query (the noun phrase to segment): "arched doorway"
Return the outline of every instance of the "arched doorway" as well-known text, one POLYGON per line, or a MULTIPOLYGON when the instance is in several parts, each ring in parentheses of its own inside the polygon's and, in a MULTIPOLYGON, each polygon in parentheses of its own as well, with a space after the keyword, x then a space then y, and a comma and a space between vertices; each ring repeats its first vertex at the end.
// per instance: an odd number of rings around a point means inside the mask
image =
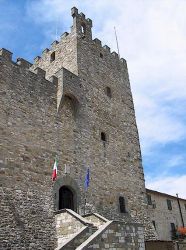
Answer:
POLYGON ((74 195, 72 191, 66 186, 62 186, 59 190, 59 210, 61 209, 65 209, 65 208, 74 210, 74 195))

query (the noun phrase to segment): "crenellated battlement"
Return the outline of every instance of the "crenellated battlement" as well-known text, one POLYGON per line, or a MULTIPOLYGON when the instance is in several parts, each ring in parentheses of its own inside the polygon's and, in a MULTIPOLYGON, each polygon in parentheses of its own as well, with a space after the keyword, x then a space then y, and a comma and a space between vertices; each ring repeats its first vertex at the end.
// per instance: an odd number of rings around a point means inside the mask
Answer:
POLYGON ((86 18, 85 14, 81 12, 79 15, 78 10, 76 7, 73 7, 71 10, 71 14, 73 18, 78 18, 80 23, 85 23, 89 25, 91 28, 92 26, 92 20, 90 18, 86 18))
POLYGON ((106 45, 102 46, 102 44, 101 40, 98 39, 98 38, 94 38, 96 39, 93 39, 93 43, 99 48, 100 48, 100 53, 102 49, 103 50, 115 58, 120 59, 118 60, 124 64, 126 64, 126 60, 123 58, 119 58, 118 52, 117 54, 115 51, 111 52, 110 47, 106 45))
POLYGON ((0 56, 4 58, 5 59, 9 60, 10 62, 12 59, 12 54, 14 54, 6 49, 2 48, 0 50, 0 56))
POLYGON ((96 37, 93 41, 95 44, 101 47, 102 47, 102 42, 97 38, 96 37))
POLYGON ((42 54, 44 54, 50 51, 48 48, 45 48, 42 52, 42 54))
MULTIPOLYGON (((5 64, 6 63, 9 63, 14 66, 17 66, 28 71, 32 76, 33 74, 35 75, 39 78, 37 79, 43 79, 47 81, 51 84, 52 83, 56 85, 57 87, 58 79, 56 76, 52 76, 48 79, 45 78, 46 74, 46 71, 41 68, 37 67, 38 68, 32 69, 31 67, 33 64, 22 58, 17 58, 16 62, 13 61, 12 58, 13 53, 3 48, 1 48, 0 51, 0 58, 4 59, 5 64)), ((41 58, 39 57, 38 56, 36 60, 38 60, 41 58)))
POLYGON ((62 35, 60 37, 61 40, 69 35, 69 33, 67 32, 66 32, 62 33, 62 35))
POLYGON ((55 49, 57 44, 59 44, 59 41, 56 40, 52 42, 51 45, 51 49, 54 50, 55 49))
POLYGON ((113 64, 118 63, 126 67, 126 61, 122 58, 120 59, 118 54, 114 51, 111 51, 110 47, 106 45, 102 45, 102 41, 97 38, 92 39, 92 20, 86 17, 84 13, 79 13, 77 8, 73 7, 71 10, 71 14, 73 18, 73 24, 71 28, 71 33, 65 32, 60 36, 59 42, 56 40, 52 42, 50 47, 43 50, 41 56, 37 56, 34 60, 34 64, 32 68, 40 67, 45 69, 48 73, 48 69, 52 67, 52 65, 58 65, 58 71, 62 67, 64 67, 76 74, 77 74, 78 70, 78 65, 75 66, 77 70, 74 70, 74 66, 69 66, 71 63, 70 59, 73 56, 70 54, 74 53, 73 57, 74 59, 73 63, 77 65, 76 58, 77 48, 77 44, 81 44, 81 46, 89 46, 89 48, 96 46, 95 48, 97 51, 96 53, 106 61, 110 61, 114 60, 113 64), (68 61, 66 58, 69 57, 68 61))
POLYGON ((26 60, 22 58, 17 58, 17 65, 18 65, 26 69, 28 69, 33 65, 31 63, 26 60))
POLYGON ((103 49, 105 49, 105 52, 106 50, 109 54, 110 52, 110 47, 106 45, 105 46, 104 44, 103 49))
MULTIPOLYGON (((34 58, 34 62, 33 66, 29 61, 28 63, 25 59, 19 58, 17 60, 17 64, 24 68, 29 68, 31 67, 33 71, 37 71, 39 76, 45 76, 44 72, 37 70, 37 68, 42 68, 44 64, 48 63, 47 68, 43 67, 47 71, 51 63, 61 60, 61 64, 63 67, 63 58, 65 55, 63 52, 64 47, 63 45, 71 42, 71 40, 77 38, 81 42, 82 40, 82 47, 85 40, 90 46, 95 46, 101 58, 104 54, 104 60, 108 59, 112 61, 112 57, 115 63, 119 62, 123 64, 126 68, 126 60, 122 58, 119 58, 119 55, 115 51, 111 51, 110 47, 106 45, 102 45, 102 41, 97 38, 92 39, 92 20, 86 17, 84 13, 79 13, 77 8, 73 7, 71 10, 71 14, 73 18, 73 25, 70 33, 64 32, 60 37, 59 41, 56 40, 52 42, 50 48, 45 48, 42 52, 41 56, 37 56, 34 58), (111 55, 111 59, 109 59, 110 57, 111 55)), ((12 52, 5 49, 0 50, 1 57, 2 56, 8 60, 12 60, 12 52)), ((68 68, 65 64, 64 67, 68 68)), ((75 43, 75 40, 72 41, 75 43)))
POLYGON ((40 61, 41 57, 40 56, 36 56, 34 59, 34 63, 38 63, 36 62, 40 61))

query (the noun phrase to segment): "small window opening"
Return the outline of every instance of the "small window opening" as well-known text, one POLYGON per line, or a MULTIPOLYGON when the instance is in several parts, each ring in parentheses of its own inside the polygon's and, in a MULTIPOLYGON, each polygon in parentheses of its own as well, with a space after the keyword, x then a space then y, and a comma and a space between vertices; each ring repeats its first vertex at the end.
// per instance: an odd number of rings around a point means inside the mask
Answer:
POLYGON ((81 25, 81 32, 84 36, 86 33, 86 26, 83 22, 81 25))
POLYGON ((171 230, 174 231, 176 230, 175 224, 174 223, 170 223, 171 225, 171 230))
POLYGON ((119 200, 120 213, 126 213, 126 210, 125 201, 124 197, 120 196, 119 199, 119 200))
POLYGON ((70 96, 66 96, 67 99, 71 101, 72 101, 72 98, 70 96))
POLYGON ((53 62, 55 59, 55 52, 52 52, 51 56, 50 57, 50 62, 53 62))
POLYGON ((174 223, 170 223, 171 229, 171 236, 172 240, 176 238, 176 228, 174 223))
POLYGON ((101 140, 104 142, 106 142, 106 134, 103 132, 101 132, 101 140))
POLYGON ((167 199, 167 204, 168 210, 172 210, 172 205, 171 200, 167 199))
POLYGON ((100 58, 103 58, 103 54, 101 52, 100 54, 100 58))
POLYGON ((111 89, 110 87, 106 87, 106 93, 109 98, 113 97, 112 96, 111 89))
POLYGON ((148 205, 152 205, 152 201, 151 196, 150 194, 147 194, 147 201, 148 205))
POLYGON ((156 224, 154 220, 152 222, 155 229, 156 229, 156 224))

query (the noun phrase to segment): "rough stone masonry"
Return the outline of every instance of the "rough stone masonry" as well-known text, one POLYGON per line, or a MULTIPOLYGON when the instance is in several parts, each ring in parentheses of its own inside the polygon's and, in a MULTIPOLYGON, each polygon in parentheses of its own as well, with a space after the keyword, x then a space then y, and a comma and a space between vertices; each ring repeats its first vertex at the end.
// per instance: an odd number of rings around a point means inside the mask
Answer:
POLYGON ((0 49, 0 103, 1 107, 0 116, 0 205, 0 249, 54 249, 56 245, 56 239, 54 211, 64 207, 64 200, 61 201, 62 187, 66 187, 66 191, 71 192, 73 210, 81 214, 88 212, 96 212, 110 219, 117 219, 125 221, 134 221, 144 224, 146 231, 146 239, 155 237, 152 225, 148 219, 146 208, 146 194, 138 133, 126 61, 119 58, 116 52, 110 52, 108 45, 102 46, 100 39, 92 39, 92 21, 74 7, 72 9, 73 25, 69 34, 65 32, 61 37, 60 41, 54 41, 49 49, 45 49, 41 56, 36 57, 33 65, 19 57, 16 62, 11 61, 12 53, 4 49, 0 49), (56 154, 59 161, 57 182, 51 182, 52 165, 56 154), (85 201, 84 179, 88 165, 90 170, 90 182, 85 201), (65 172, 65 163, 69 171, 65 172), (121 212, 121 205, 125 207, 121 212), (120 203, 122 197, 123 204, 120 203))

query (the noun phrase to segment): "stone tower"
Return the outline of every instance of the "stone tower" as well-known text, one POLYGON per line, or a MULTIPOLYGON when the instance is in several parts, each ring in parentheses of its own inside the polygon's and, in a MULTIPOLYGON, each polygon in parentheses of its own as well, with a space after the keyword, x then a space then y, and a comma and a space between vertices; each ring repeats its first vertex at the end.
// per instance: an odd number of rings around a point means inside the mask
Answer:
POLYGON ((133 220, 143 223, 147 229, 146 202, 146 197, 140 147, 132 96, 130 86, 126 61, 119 58, 116 52, 110 52, 110 47, 102 45, 99 39, 92 40, 92 21, 87 18, 74 7, 72 9, 73 25, 69 34, 65 32, 61 37, 61 41, 54 41, 49 49, 44 50, 41 57, 36 57, 33 65, 23 59, 19 58, 16 63, 11 61, 11 53, 3 48, 0 53, 0 60, 1 101, 1 123, 2 139, 0 183, 1 193, 1 208, 0 215, 5 226, 0 234, 3 249, 8 249, 9 244, 22 245, 28 249, 31 245, 36 249, 44 244, 42 249, 53 249, 55 230, 53 211, 65 208, 70 208, 80 214, 91 212, 96 212, 110 219, 133 220), (55 182, 51 182, 51 176, 53 161, 56 155, 59 162, 58 177, 55 182), (84 183, 86 173, 88 166, 90 171, 90 180, 87 192, 85 192, 84 183))
MULTIPOLYGON (((132 97, 129 80, 126 61, 119 58, 116 52, 110 52, 110 48, 106 45, 102 47, 101 41, 97 39, 92 40, 92 21, 86 18, 83 12, 79 14, 77 8, 72 8, 73 26, 70 34, 66 33, 62 36, 61 42, 53 42, 51 50, 46 49, 41 58, 36 58, 33 69, 39 67, 46 71, 46 77, 48 78, 55 74, 59 80, 58 99, 58 149, 60 168, 60 176, 55 187, 60 187, 64 182, 63 178, 69 178, 76 183, 77 187, 75 187, 78 202, 77 207, 79 211, 83 210, 84 204, 84 177, 86 173, 86 167, 90 167, 90 184, 87 195, 87 202, 92 209, 110 217, 126 216, 119 213, 119 196, 124 197, 126 205, 126 211, 135 216, 139 217, 145 201, 145 190, 143 170, 141 162, 141 155, 132 97), (64 176, 64 165, 70 166, 70 174, 64 176), (60 180, 61 178, 61 183, 57 185, 60 180)), ((56 198, 58 201, 58 190, 56 189, 56 198)))

